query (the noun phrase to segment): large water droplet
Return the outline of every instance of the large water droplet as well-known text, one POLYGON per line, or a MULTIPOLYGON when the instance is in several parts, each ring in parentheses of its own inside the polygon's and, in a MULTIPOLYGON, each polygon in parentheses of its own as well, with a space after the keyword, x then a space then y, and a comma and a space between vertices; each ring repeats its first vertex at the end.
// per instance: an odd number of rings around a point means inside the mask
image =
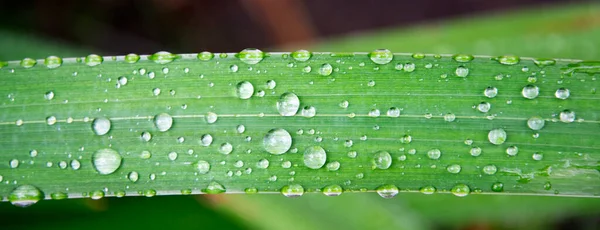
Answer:
POLYGON ((492 144, 497 145, 503 144, 506 140, 507 138, 507 136, 506 132, 502 129, 494 129, 488 132, 488 139, 492 144))
POLYGON ((254 93, 254 88, 252 84, 250 82, 246 81, 241 81, 243 82, 238 83, 236 87, 236 92, 238 97, 242 99, 249 99, 254 93))
POLYGON ((168 131, 172 126, 173 122, 173 120, 172 116, 166 113, 160 113, 154 117, 154 122, 159 131, 164 132, 168 131))
POLYGON ((396 196, 399 192, 399 189, 394 185, 389 184, 387 185, 383 185, 377 188, 376 191, 382 198, 392 198, 396 196))
POLYGON ((528 119, 527 124, 530 129, 535 130, 540 130, 544 127, 545 123, 545 122, 542 118, 538 116, 535 116, 528 119))
POLYGON ((131 64, 136 63, 140 60, 140 56, 134 53, 129 53, 131 54, 127 54, 124 58, 124 61, 127 63, 131 64))
POLYGON ((480 147, 474 147, 470 149, 470 154, 475 157, 479 156, 480 154, 481 156, 482 150, 480 147))
POLYGON ((16 188, 9 194, 8 199, 13 205, 20 207, 27 207, 32 205, 36 203, 43 198, 43 192, 36 187, 32 185, 21 185, 16 188))
POLYGON ((326 152, 322 147, 318 146, 311 146, 306 149, 304 153, 304 164, 308 167, 312 169, 318 169, 324 166, 327 158, 327 156, 326 152))
POLYGON ((496 173, 497 171, 497 167, 494 165, 487 165, 483 167, 483 172, 488 175, 492 175, 496 173))
POLYGON ((533 85, 527 85, 522 89, 522 93, 523 97, 524 97, 528 99, 532 99, 536 98, 539 94, 539 89, 537 86, 533 85))
POLYGON ((197 58, 200 60, 204 61, 208 61, 214 58, 214 54, 210 52, 204 51, 205 52, 198 53, 197 58))
POLYGON ((369 53, 369 57, 374 63, 379 64, 381 65, 390 63, 393 59, 394 55, 393 54, 390 50, 384 49, 378 49, 369 53))
POLYGON ((469 73, 469 69, 468 68, 463 66, 460 66, 456 68, 455 72, 456 76, 461 77, 467 77, 469 73))
POLYGON ((502 64, 507 65, 515 65, 519 63, 520 62, 520 58, 518 56, 512 55, 507 55, 503 56, 497 57, 497 61, 502 64))
POLYGON ((120 166, 122 162, 122 158, 120 154, 116 151, 112 149, 107 148, 105 149, 101 149, 95 152, 92 156, 92 163, 95 170, 101 174, 105 175, 110 174, 116 171, 120 166))
POLYGON ((487 102, 481 102, 481 103, 477 105, 477 110, 483 113, 488 113, 491 108, 491 104, 487 102))
POLYGON ((495 87, 487 87, 484 91, 484 95, 489 98, 493 98, 497 96, 498 92, 498 89, 495 87))
POLYGON ((135 183, 136 182, 139 180, 139 173, 135 172, 137 171, 133 171, 129 173, 128 176, 127 176, 129 180, 135 183))
POLYGON ((386 112, 387 116, 392 117, 399 117, 401 112, 397 107, 392 107, 386 112))
POLYGON ((203 134, 205 135, 202 135, 200 140, 201 144, 202 145, 206 147, 211 145, 213 141, 213 139, 212 135, 208 134, 203 134))
POLYGON ((435 160, 439 159, 441 156, 441 151, 438 149, 432 149, 427 152, 428 159, 429 158, 435 160))
POLYGON ((292 144, 292 139, 290 134, 286 130, 279 128, 275 128, 277 129, 272 129, 268 131, 263 140, 263 145, 266 151, 272 154, 278 155, 287 152, 290 148, 292 144))
POLYGON ((230 143, 226 142, 227 143, 223 143, 219 148, 219 152, 226 155, 230 154, 233 150, 233 146, 230 143))
POLYGON ((304 189, 301 185, 297 184, 290 184, 292 185, 287 185, 281 188, 281 194, 287 197, 299 197, 303 195, 304 193, 304 189))
POLYGON ((506 151, 507 155, 511 156, 515 156, 519 153, 517 152, 519 151, 517 146, 511 146, 507 148, 506 151))
POLYGON ((149 56, 148 55, 148 59, 155 62, 155 63, 162 64, 166 64, 174 61, 174 60, 179 58, 181 56, 165 51, 162 51, 158 52, 149 56))
POLYGON ((324 187, 322 190, 323 194, 327 196, 338 196, 342 194, 343 190, 341 186, 339 185, 331 185, 324 187))
POLYGON ((391 166, 392 162, 392 158, 389 152, 385 151, 380 151, 376 153, 375 153, 372 160, 372 169, 387 169, 391 166))
POLYGON ((92 123, 92 128, 93 132, 97 135, 103 135, 107 134, 110 130, 111 128, 111 124, 110 120, 104 117, 100 117, 95 119, 94 120, 92 123))
POLYGON ((307 61, 312 57, 312 53, 306 50, 297 50, 291 54, 292 58, 296 60, 297 61, 303 62, 307 61))
POLYGON ((62 65, 63 61, 60 57, 54 56, 49 56, 44 60, 44 64, 49 68, 51 68, 51 69, 60 67, 62 65))
POLYGON ((332 71, 333 73, 333 68, 330 64, 326 63, 327 64, 324 64, 320 67, 318 73, 319 71, 319 74, 323 76, 327 76, 331 75, 332 71))
POLYGON ((252 48, 248 48, 243 50, 236 55, 241 61, 247 64, 256 64, 263 60, 265 56, 264 52, 260 51, 262 50, 252 48))
POLYGON ((294 116, 297 112, 300 106, 300 102, 298 97, 295 93, 288 92, 281 95, 277 102, 277 109, 279 113, 283 116, 294 116))
POLYGON ((21 60, 20 65, 25 68, 30 68, 36 65, 37 63, 38 62, 34 59, 30 58, 25 58, 21 60))
POLYGON ((564 100, 568 98, 570 96, 570 92, 569 89, 565 88, 560 88, 556 90, 555 95, 556 98, 564 100))
POLYGON ((87 56, 86 56, 84 60, 85 64, 89 66, 95 66, 100 65, 103 61, 103 57, 95 54, 91 54, 87 56))
POLYGON ((203 160, 199 160, 199 161, 194 164, 196 165, 194 165, 199 174, 205 174, 209 172, 211 167, 209 162, 203 160))
POLYGON ((303 108, 301 112, 302 116, 309 118, 311 118, 315 116, 316 114, 316 108, 312 106, 307 106, 303 108))
POLYGON ((575 121, 576 116, 574 111, 567 110, 563 110, 565 111, 560 112, 559 117, 560 121, 566 123, 571 123, 575 121))
POLYGON ((467 185, 463 184, 457 184, 451 189, 451 193, 455 195, 456 196, 460 197, 464 197, 468 195, 470 193, 470 189, 467 185))
POLYGON ((205 189, 202 189, 202 193, 203 192, 207 194, 217 194, 226 192, 226 191, 225 187, 217 182, 213 181, 211 181, 205 189))
POLYGON ((462 168, 460 165, 456 164, 452 164, 447 167, 447 171, 450 173, 456 174, 460 173, 460 172, 462 168))

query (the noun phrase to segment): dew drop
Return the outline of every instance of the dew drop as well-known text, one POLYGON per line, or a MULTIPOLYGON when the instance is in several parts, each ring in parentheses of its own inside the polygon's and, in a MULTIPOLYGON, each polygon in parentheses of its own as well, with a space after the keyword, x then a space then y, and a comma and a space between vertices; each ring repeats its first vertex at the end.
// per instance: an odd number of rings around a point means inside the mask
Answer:
POLYGON ((522 93, 523 97, 528 99, 532 99, 536 98, 539 94, 539 89, 537 86, 533 85, 527 85, 522 89, 522 93))
POLYGON ((327 76, 331 75, 333 71, 333 67, 329 64, 328 63, 324 64, 320 67, 318 73, 319 71, 319 74, 323 76, 327 76))
POLYGON ((474 56, 473 55, 463 54, 455 54, 457 55, 453 55, 453 57, 452 57, 455 61, 463 63, 471 62, 474 58, 474 56))
POLYGON ((342 194, 343 192, 343 190, 341 186, 339 185, 331 185, 324 187, 322 190, 323 194, 327 196, 338 196, 342 194))
POLYGON ((231 65, 230 67, 230 71, 236 73, 234 72, 238 72, 239 68, 238 66, 234 64, 235 65, 231 65))
POLYGON ((90 198, 94 200, 97 200, 102 199, 105 195, 105 193, 103 191, 97 190, 98 191, 94 191, 90 193, 90 198))
POLYGON ((279 98, 277 102, 277 109, 279 113, 283 116, 294 116, 297 112, 300 106, 300 102, 298 97, 296 94, 289 92, 282 94, 279 98))
POLYGON ((504 187, 504 184, 500 182, 496 182, 492 184, 491 189, 494 192, 502 192, 504 187))
POLYGON ((254 93, 254 88, 252 84, 250 82, 246 81, 241 81, 243 82, 238 83, 236 87, 236 91, 237 95, 240 99, 249 99, 254 93))
POLYGON ((139 180, 139 176, 138 172, 134 171, 133 171, 129 173, 127 177, 130 181, 135 183, 136 182, 139 180))
POLYGON ((38 62, 34 59, 30 58, 25 58, 21 60, 20 65, 25 68, 30 68, 36 65, 37 63, 38 62))
POLYGON ((488 175, 492 175, 496 173, 497 171, 497 167, 494 165, 487 165, 483 167, 483 172, 488 175))
POLYGON ((327 156, 326 152, 322 147, 318 146, 311 146, 306 149, 304 153, 304 164, 309 168, 314 169, 318 169, 324 166, 327 158, 327 156))
POLYGON ((112 149, 107 148, 105 149, 101 149, 95 152, 92 156, 92 163, 96 171, 101 174, 106 175, 110 174, 116 171, 120 167, 122 162, 122 158, 120 154, 116 151, 112 149))
POLYGON ((429 158, 435 160, 439 159, 441 156, 441 151, 438 149, 432 149, 427 152, 428 159, 429 158))
POLYGON ((304 189, 301 185, 297 184, 290 184, 292 185, 287 185, 281 188, 281 194, 287 197, 299 197, 303 195, 304 193, 304 189))
POLYGON ((292 139, 290 134, 286 130, 279 128, 275 128, 277 129, 272 129, 268 131, 263 140, 263 145, 266 151, 272 154, 278 155, 287 152, 291 147, 292 143, 292 139))
POLYGON ((172 126, 173 122, 173 120, 172 116, 166 113, 160 113, 154 117, 154 121, 155 125, 159 131, 164 132, 168 131, 172 126))
POLYGON ((497 145, 503 144, 506 140, 507 139, 507 135, 505 131, 502 129, 492 129, 494 130, 490 130, 488 134, 488 139, 492 144, 497 145))
POLYGON ((95 54, 91 54, 87 56, 86 56, 84 60, 84 63, 89 66, 95 66, 100 65, 103 61, 103 57, 95 54))
POLYGON ((310 51, 304 50, 298 50, 294 52, 293 51, 291 55, 294 60, 302 62, 308 61, 312 56, 312 54, 310 51))
POLYGON ((461 77, 467 77, 469 73, 469 69, 463 66, 460 66, 456 68, 455 72, 456 76, 461 77))
POLYGON ((136 54, 132 53, 129 53, 131 54, 127 54, 124 58, 124 61, 127 63, 131 64, 136 63, 140 60, 140 56, 136 54))
POLYGON ((449 113, 444 115, 444 120, 448 122, 452 122, 455 121, 456 117, 453 113, 449 113))
POLYGON ((329 163, 326 165, 327 170, 330 171, 337 171, 340 167, 340 163, 338 161, 334 161, 329 163))
POLYGON ((49 91, 44 94, 44 98, 47 100, 51 100, 53 99, 55 95, 53 91, 49 91))
POLYGON ((213 139, 212 135, 208 134, 204 134, 203 136, 202 134, 200 141, 201 145, 205 146, 206 147, 210 146, 212 144, 213 140, 213 139))
POLYGON ((387 184, 388 185, 383 185, 377 188, 376 191, 380 197, 381 196, 383 198, 392 198, 396 196, 399 192, 399 190, 395 185, 387 184))
POLYGON ((152 91, 153 95, 156 96, 160 95, 161 91, 161 89, 159 88, 154 88, 152 91))
POLYGON ((260 51, 262 50, 252 48, 248 48, 243 50, 236 55, 241 61, 247 64, 256 64, 263 60, 265 56, 264 52, 260 51))
POLYGON ((561 112, 560 111, 559 117, 560 121, 566 123, 570 123, 574 122, 576 117, 575 112, 569 110, 565 110, 561 112))
POLYGON ((149 132, 142 132, 141 137, 142 140, 147 142, 151 140, 152 136, 149 132))
POLYGON ((503 56, 497 57, 497 61, 502 64, 507 65, 514 65, 519 63, 520 62, 520 58, 518 56, 510 55, 507 55, 503 56))
POLYGON ((18 168, 19 164, 19 161, 16 159, 14 159, 9 162, 10 167, 14 169, 14 168, 18 168))
POLYGON ((474 147, 470 149, 470 154, 475 157, 479 156, 480 154, 481 156, 482 150, 480 147, 474 147))
POLYGON ((447 170, 449 173, 456 174, 460 173, 461 169, 462 169, 460 165, 456 164, 452 164, 447 167, 447 170))
POLYGON ((225 187, 217 182, 213 181, 211 181, 205 189, 202 189, 202 193, 203 192, 207 194, 218 194, 226 192, 226 191, 225 187))
POLYGON ((399 117, 401 112, 397 107, 390 107, 392 108, 388 109, 387 114, 386 112, 387 116, 392 117, 399 117))
POLYGON ((54 56, 48 56, 44 61, 44 65, 45 63, 46 67, 52 69, 60 67, 62 65, 63 61, 60 57, 54 56))
POLYGON ((57 121, 56 117, 54 116, 50 116, 46 118, 46 123, 49 125, 54 125, 57 121))
POLYGON ((106 134, 110 131, 111 127, 111 123, 109 119, 103 117, 99 117, 99 118, 94 119, 92 123, 92 129, 95 134, 101 136, 106 134))
POLYGON ((467 185, 463 184, 457 184, 451 189, 451 193, 456 196, 460 197, 464 197, 468 195, 470 193, 470 189, 467 185))
POLYGON ((534 117, 529 118, 527 122, 527 125, 530 129, 535 130, 540 130, 544 127, 545 123, 545 122, 542 118, 538 116, 534 116, 534 117))
POLYGON ((236 128, 237 133, 241 134, 245 132, 246 129, 244 125, 238 125, 236 128))
POLYGON ((368 116, 373 117, 379 117, 380 115, 380 111, 377 109, 373 109, 369 111, 368 116))
POLYGON ((481 102, 481 103, 477 105, 477 110, 483 113, 487 113, 491 108, 491 104, 487 102, 481 102))
POLYGON ((484 90, 484 95, 489 98, 493 98, 497 96, 498 92, 498 89, 495 87, 490 87, 492 86, 488 87, 484 90))
POLYGON ((173 54, 169 52, 165 51, 160 51, 158 52, 153 54, 149 56, 148 55, 148 59, 155 62, 155 63, 162 64, 166 64, 174 61, 174 60, 179 58, 179 55, 173 54))
POLYGON ((568 98, 570 96, 570 92, 569 89, 565 88, 560 88, 556 90, 555 95, 556 98, 564 100, 568 98))
POLYGON ((219 148, 219 152, 222 154, 228 155, 229 154, 233 151, 233 146, 229 143, 228 142, 221 144, 221 146, 219 148))
POLYGON ((27 207, 32 205, 36 203, 43 198, 43 194, 41 190, 36 187, 32 185, 21 185, 16 188, 9 194, 8 199, 14 206, 21 207, 27 207))
POLYGON ((214 54, 213 53, 204 51, 204 52, 199 53, 197 54, 197 58, 202 61, 208 61, 213 59, 214 58, 214 54))
POLYGON ((76 160, 72 160, 70 164, 72 169, 74 170, 78 170, 81 166, 81 164, 78 160, 74 159, 76 160))
POLYGON ((417 66, 413 63, 407 63, 403 65, 403 70, 406 72, 411 72, 415 71, 416 67, 417 66))
POLYGON ((355 151, 349 151, 347 154, 348 157, 352 158, 356 158, 357 156, 357 152, 355 151))
POLYGON ((178 154, 175 152, 169 152, 168 155, 167 154, 169 160, 174 161, 178 158, 178 154))
POLYGON ((390 63, 393 59, 394 55, 393 54, 390 50, 384 49, 378 49, 369 53, 369 57, 374 63, 382 65, 390 63))
POLYGON ((543 154, 539 153, 537 153, 537 152, 533 154, 532 157, 533 160, 539 161, 543 159, 543 154))
POLYGON ((301 112, 302 116, 306 117, 307 118, 311 118, 315 116, 316 114, 316 108, 312 106, 307 106, 303 108, 301 112))
POLYGON ((389 152, 385 151, 378 151, 380 152, 376 152, 373 157, 371 162, 372 164, 372 169, 387 169, 391 166, 392 162, 392 158, 389 152))
POLYGON ((268 167, 270 162, 266 159, 262 159, 257 163, 257 167, 263 169, 269 168, 268 167))
POLYGON ((519 151, 517 146, 511 146, 507 148, 506 151, 507 155, 511 156, 515 156, 519 153, 517 152, 519 151))
POLYGON ((205 174, 209 172, 210 170, 210 163, 204 160, 198 160, 194 165, 195 169, 196 167, 197 172, 201 174, 205 174))
POLYGON ((34 149, 35 150, 32 150, 29 152, 31 157, 36 157, 38 155, 38 151, 34 149))

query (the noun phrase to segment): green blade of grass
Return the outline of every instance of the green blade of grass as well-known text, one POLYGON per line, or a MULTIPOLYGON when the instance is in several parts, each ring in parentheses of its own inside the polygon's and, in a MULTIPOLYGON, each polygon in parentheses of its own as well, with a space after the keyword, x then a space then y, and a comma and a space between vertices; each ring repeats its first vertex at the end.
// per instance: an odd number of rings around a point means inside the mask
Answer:
POLYGON ((267 53, 263 60, 260 52, 245 52, 237 54, 217 54, 209 60, 199 60, 196 54, 174 55, 129 56, 62 59, 61 67, 51 68, 58 59, 37 60, 35 66, 28 68, 35 60, 10 61, 0 71, 0 77, 4 83, 0 90, 5 96, 1 121, 3 152, 0 156, 3 184, 0 188, 0 195, 16 203, 43 198, 90 197, 235 192, 281 192, 289 196, 324 190, 334 196, 340 188, 346 191, 379 191, 384 196, 394 195, 396 191, 451 192, 460 196, 477 193, 577 196, 596 197, 600 191, 598 164, 596 93, 597 63, 571 60, 552 60, 548 66, 535 59, 506 57, 495 58, 480 56, 471 61, 469 56, 453 56, 395 54, 391 63, 377 64, 364 53, 314 53, 307 62, 287 53, 267 53), (539 130, 532 130, 527 124, 531 117, 540 117, 546 124, 539 130), (286 109, 277 108, 284 98, 286 109), (506 154, 516 147, 519 153, 506 154), (213 140, 207 145, 206 133, 213 140), (284 137, 289 132, 291 143, 284 137), (570 91, 567 99, 564 88, 570 91))

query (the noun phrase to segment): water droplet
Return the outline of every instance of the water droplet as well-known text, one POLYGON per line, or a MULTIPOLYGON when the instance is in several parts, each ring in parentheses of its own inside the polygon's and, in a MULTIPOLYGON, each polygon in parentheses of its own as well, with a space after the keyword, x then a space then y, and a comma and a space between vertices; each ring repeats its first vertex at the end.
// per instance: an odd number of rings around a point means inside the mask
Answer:
POLYGON ((474 147, 470 149, 470 154, 475 157, 479 156, 480 154, 481 156, 482 150, 480 147, 474 147))
POLYGON ((214 58, 214 54, 213 53, 204 51, 205 52, 198 53, 197 58, 200 60, 204 61, 208 61, 214 58))
POLYGON ((175 152, 169 152, 168 155, 167 154, 169 160, 173 161, 177 159, 178 158, 178 154, 175 152))
POLYGON ((494 129, 488 132, 488 139, 492 144, 497 145, 503 144, 506 140, 507 136, 506 132, 502 129, 494 129))
POLYGON ((161 89, 159 88, 154 88, 152 91, 154 96, 156 96, 160 95, 161 91, 161 89))
POLYGON ((504 187, 504 184, 500 182, 496 182, 492 184, 491 189, 494 192, 502 192, 504 187))
POLYGON ((120 154, 116 151, 112 149, 107 148, 105 149, 101 149, 95 152, 92 156, 92 162, 95 170, 101 174, 105 175, 110 174, 116 171, 120 166, 122 162, 122 158, 120 154))
POLYGON ((218 115, 216 113, 212 112, 208 112, 205 117, 208 124, 212 124, 216 122, 218 118, 218 115))
POLYGON ((506 56, 501 56, 496 58, 497 61, 502 64, 507 65, 514 65, 519 63, 520 62, 520 58, 518 56, 510 55, 504 55, 506 56))
POLYGON ((236 128, 237 133, 241 134, 245 132, 246 129, 244 125, 238 125, 236 128))
POLYGON ((487 102, 481 102, 481 103, 477 105, 477 110, 483 113, 487 113, 491 108, 491 104, 487 102))
POLYGON ((279 128, 271 129, 265 136, 263 140, 263 145, 266 151, 272 154, 276 154, 277 155, 282 154, 288 151, 291 147, 292 143, 292 139, 290 134, 286 130, 279 128))
POLYGON ((233 146, 229 143, 228 142, 221 144, 221 146, 219 148, 219 152, 226 155, 230 154, 233 150, 233 146))
POLYGON ((34 59, 30 58, 25 58, 21 60, 20 65, 25 68, 30 68, 36 65, 37 63, 38 62, 34 59))
POLYGON ((545 190, 549 190, 553 187, 552 186, 550 182, 546 182, 543 186, 545 190))
POLYGON ((371 117, 379 117, 380 115, 380 111, 377 109, 373 109, 369 111, 368 115, 371 117))
POLYGON ((298 97, 295 93, 288 92, 281 95, 277 102, 277 109, 279 113, 283 116, 294 116, 297 112, 300 106, 300 102, 298 97))
POLYGON ((44 94, 44 98, 47 100, 51 100, 53 99, 55 95, 53 91, 49 91, 44 94))
POLYGON ((36 203, 43 198, 43 194, 41 190, 36 187, 32 185, 21 185, 16 188, 9 194, 8 199, 13 205, 20 207, 27 207, 32 205, 36 203))
POLYGON ((10 167, 14 169, 14 168, 18 168, 19 164, 19 161, 16 159, 14 159, 9 162, 10 167))
POLYGON ((306 149, 304 153, 304 164, 308 167, 312 169, 318 169, 325 165, 325 164, 327 157, 326 151, 321 147, 319 146, 311 146, 306 149))
POLYGON ((492 175, 496 173, 497 171, 497 167, 494 165, 487 165, 483 167, 483 172, 488 175, 492 175))
POLYGON ((87 56, 86 56, 84 60, 85 64, 89 66, 95 66, 100 65, 103 61, 103 57, 95 54, 91 54, 87 56))
POLYGON ((266 159, 262 159, 257 163, 257 167, 260 168, 264 169, 268 168, 269 164, 269 161, 266 159))
POLYGON ((152 136, 149 132, 142 132, 141 137, 142 140, 147 142, 151 140, 152 136))
POLYGON ((457 184, 451 189, 451 193, 456 196, 460 197, 464 197, 468 195, 470 193, 470 189, 467 185, 463 184, 457 184))
POLYGON ((340 163, 338 161, 335 161, 328 163, 326 167, 328 171, 337 171, 340 167, 340 163))
POLYGON ((303 108, 301 112, 302 116, 309 118, 311 118, 315 116, 316 114, 316 108, 312 106, 307 106, 303 108))
POLYGON ((111 123, 109 119, 103 117, 99 117, 99 118, 94 119, 92 123, 92 129, 95 134, 101 136, 106 134, 110 131, 111 127, 111 123))
POLYGON ((484 90, 484 95, 489 98, 493 98, 497 96, 498 92, 498 89, 495 87, 490 87, 492 86, 488 87, 484 90))
POLYGON ((469 73, 469 69, 463 66, 460 66, 456 68, 455 72, 456 76, 461 77, 467 77, 469 73))
POLYGON ((307 61, 312 57, 312 53, 306 50, 298 50, 292 53, 291 54, 292 58, 296 60, 297 61, 303 62, 307 61))
POLYGON ((70 164, 72 169, 74 170, 78 170, 81 166, 81 164, 78 160, 74 159, 76 160, 72 160, 70 164))
POLYGON ((306 66, 301 70, 305 73, 310 73, 312 71, 312 67, 310 66, 306 66))
POLYGON ((128 54, 124 57, 124 61, 131 64, 136 63, 140 60, 140 56, 136 54, 132 53, 129 54, 128 54))
POLYGON ((224 186, 214 181, 211 181, 208 185, 206 189, 202 189, 202 193, 203 192, 207 194, 218 194, 226 192, 226 190, 224 186))
POLYGON ((427 152, 428 159, 429 158, 435 160, 439 159, 441 156, 441 151, 438 149, 432 149, 427 152))
POLYGON ((338 196, 342 194, 343 190, 341 186, 339 185, 331 185, 324 187, 322 190, 324 195, 329 196, 338 196))
POLYGON ((254 93, 254 88, 252 84, 250 82, 246 81, 241 81, 243 82, 238 83, 236 87, 236 92, 238 97, 242 99, 249 99, 254 93))
POLYGON ((448 122, 453 122, 456 118, 456 117, 453 113, 449 113, 444 115, 444 120, 448 122))
POLYGON ((234 72, 238 72, 239 68, 238 66, 234 64, 235 65, 231 65, 230 67, 230 71, 236 73, 234 72))
POLYGON ((344 146, 346 147, 350 147, 353 146, 353 141, 351 140, 347 140, 344 142, 344 146))
POLYGON ((90 198, 94 200, 97 200, 102 199, 105 195, 105 193, 103 191, 97 190, 98 191, 94 191, 90 193, 90 198))
POLYGON ((54 116, 50 116, 46 118, 46 123, 49 125, 54 125, 57 121, 56 117, 54 116))
POLYGON ((534 62, 537 66, 542 68, 548 66, 555 65, 556 61, 553 59, 547 59, 537 58, 539 59, 534 59, 534 62))
POLYGON ((262 50, 252 48, 248 48, 243 50, 236 55, 241 61, 247 64, 256 64, 263 60, 265 56, 264 52, 260 51, 262 50))
POLYGON ((155 63, 162 64, 166 64, 172 62, 180 57, 179 55, 173 54, 169 52, 163 51, 159 51, 161 52, 158 52, 149 56, 148 55, 148 59, 155 62, 155 63))
POLYGON ((401 112, 397 107, 390 107, 392 108, 388 109, 387 114, 386 112, 387 116, 392 117, 399 117, 401 112))
POLYGON ((539 89, 537 86, 531 85, 527 85, 522 89, 522 93, 523 97, 527 98, 528 99, 532 99, 536 98, 539 94, 539 89))
POLYGON ((453 57, 452 57, 455 61, 463 63, 470 62, 474 59, 474 57, 473 55, 463 54, 455 54, 457 55, 453 55, 453 57))
POLYGON ((567 123, 571 123, 574 122, 576 117, 575 112, 568 110, 564 110, 559 114, 559 118, 561 122, 567 123))
POLYGON ((331 75, 333 71, 333 67, 330 64, 326 63, 327 64, 323 64, 319 69, 319 74, 323 76, 327 76, 331 75))
POLYGON ((202 135, 200 140, 201 144, 202 145, 206 147, 211 145, 213 141, 213 139, 212 135, 208 134, 203 134, 205 135, 202 135))
POLYGON ((533 154, 532 157, 533 160, 539 161, 543 159, 543 154, 539 153, 537 153, 537 152, 533 154))
POLYGON ((418 190, 423 194, 428 195, 434 194, 435 193, 437 189, 433 186, 424 186, 426 187, 422 187, 418 190))
POLYGON ((506 151, 507 155, 512 156, 516 156, 518 153, 518 147, 516 146, 511 146, 507 148, 506 151))
POLYGON ((134 182, 134 183, 138 181, 139 177, 139 174, 135 171, 133 171, 129 173, 128 176, 127 176, 130 181, 134 182))
POLYGON ((462 169, 460 165, 456 164, 452 164, 447 167, 447 171, 450 173, 451 173, 455 174, 460 173, 461 169, 462 169))
POLYGON ((347 154, 348 157, 352 158, 356 158, 357 156, 357 152, 355 151, 349 151, 347 154))
POLYGON ((159 131, 164 132, 168 131, 172 126, 173 122, 173 120, 172 116, 166 113, 160 113, 154 117, 154 121, 155 125, 159 131))
POLYGON ((406 72, 412 72, 414 71, 416 67, 414 63, 406 63, 405 65, 404 63, 403 70, 406 72))
POLYGON ((67 197, 69 196, 65 193, 61 192, 55 192, 57 193, 53 193, 50 195, 51 199, 56 200, 61 200, 69 198, 67 197))
POLYGON ((140 158, 145 159, 149 159, 153 156, 152 155, 149 151, 145 150, 140 153, 140 158))
POLYGON ((412 136, 408 135, 405 135, 400 138, 401 143, 406 144, 411 143, 412 141, 412 136))
POLYGON ((391 166, 392 162, 392 158, 389 152, 385 151, 380 151, 375 153, 372 159, 372 169, 387 169, 391 166))
POLYGON ((376 84, 375 81, 371 80, 366 84, 370 87, 376 86, 374 85, 376 84))
POLYGON ((299 197, 303 195, 304 193, 304 189, 301 185, 297 184, 293 184, 282 187, 281 191, 281 194, 287 197, 299 197))
POLYGON ((399 190, 395 185, 387 184, 388 185, 383 185, 377 188, 376 191, 382 198, 392 198, 396 196, 399 192, 399 190))
POLYGON ((556 90, 555 95, 556 98, 564 100, 568 98, 570 96, 570 92, 569 89, 564 88, 560 88, 556 90))
POLYGON ((379 64, 381 65, 390 63, 392 60, 394 56, 392 52, 390 50, 384 49, 378 49, 369 53, 369 57, 374 63, 379 64))
POLYGON ((544 127, 545 123, 545 122, 542 118, 538 116, 535 116, 528 119, 527 124, 530 129, 535 130, 540 130, 544 127))
POLYGON ((44 64, 49 68, 51 69, 60 67, 62 65, 63 61, 60 57, 54 56, 49 56, 44 60, 44 64))
POLYGON ((210 170, 210 163, 204 160, 200 160, 196 162, 194 166, 195 166, 196 170, 201 174, 205 174, 209 172, 210 170))
POLYGON ((340 101, 339 106, 344 109, 348 108, 349 104, 349 102, 345 100, 341 102, 340 101))
POLYGON ((34 149, 35 150, 32 150, 29 152, 31 157, 36 157, 38 155, 38 151, 34 149))

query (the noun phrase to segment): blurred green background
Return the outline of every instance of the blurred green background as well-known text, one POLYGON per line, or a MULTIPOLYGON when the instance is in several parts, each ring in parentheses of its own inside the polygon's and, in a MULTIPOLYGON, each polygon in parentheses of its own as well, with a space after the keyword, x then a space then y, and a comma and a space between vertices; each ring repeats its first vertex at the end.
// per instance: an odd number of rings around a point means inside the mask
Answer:
MULTIPOLYGON (((395 52, 462 53, 493 55, 513 54, 523 56, 600 60, 600 4, 596 1, 559 1, 525 0, 484 1, 480 0, 440 1, 431 0, 417 1, 378 0, 367 3, 355 0, 305 1, 281 0, 199 1, 178 0, 166 1, 119 1, 115 0, 77 1, 46 1, 0 2, 0 60, 17 60, 25 57, 42 58, 50 55, 79 56, 93 52, 105 55, 134 53, 146 54, 161 50, 176 52, 197 52, 205 50, 216 52, 235 52, 247 47, 255 47, 270 51, 290 51, 301 48, 317 51, 370 51, 377 48, 386 48, 395 52)), ((5 229, 104 229, 108 228, 161 229, 470 229, 600 229, 600 199, 551 197, 473 195, 463 198, 442 194, 430 195, 401 193, 395 199, 382 199, 376 194, 345 193, 338 197, 326 197, 321 194, 309 194, 293 199, 277 195, 223 195, 105 198, 101 200, 80 199, 63 201, 44 201, 25 209, 12 206, 8 203, 0 203, 0 221, 5 229)))

